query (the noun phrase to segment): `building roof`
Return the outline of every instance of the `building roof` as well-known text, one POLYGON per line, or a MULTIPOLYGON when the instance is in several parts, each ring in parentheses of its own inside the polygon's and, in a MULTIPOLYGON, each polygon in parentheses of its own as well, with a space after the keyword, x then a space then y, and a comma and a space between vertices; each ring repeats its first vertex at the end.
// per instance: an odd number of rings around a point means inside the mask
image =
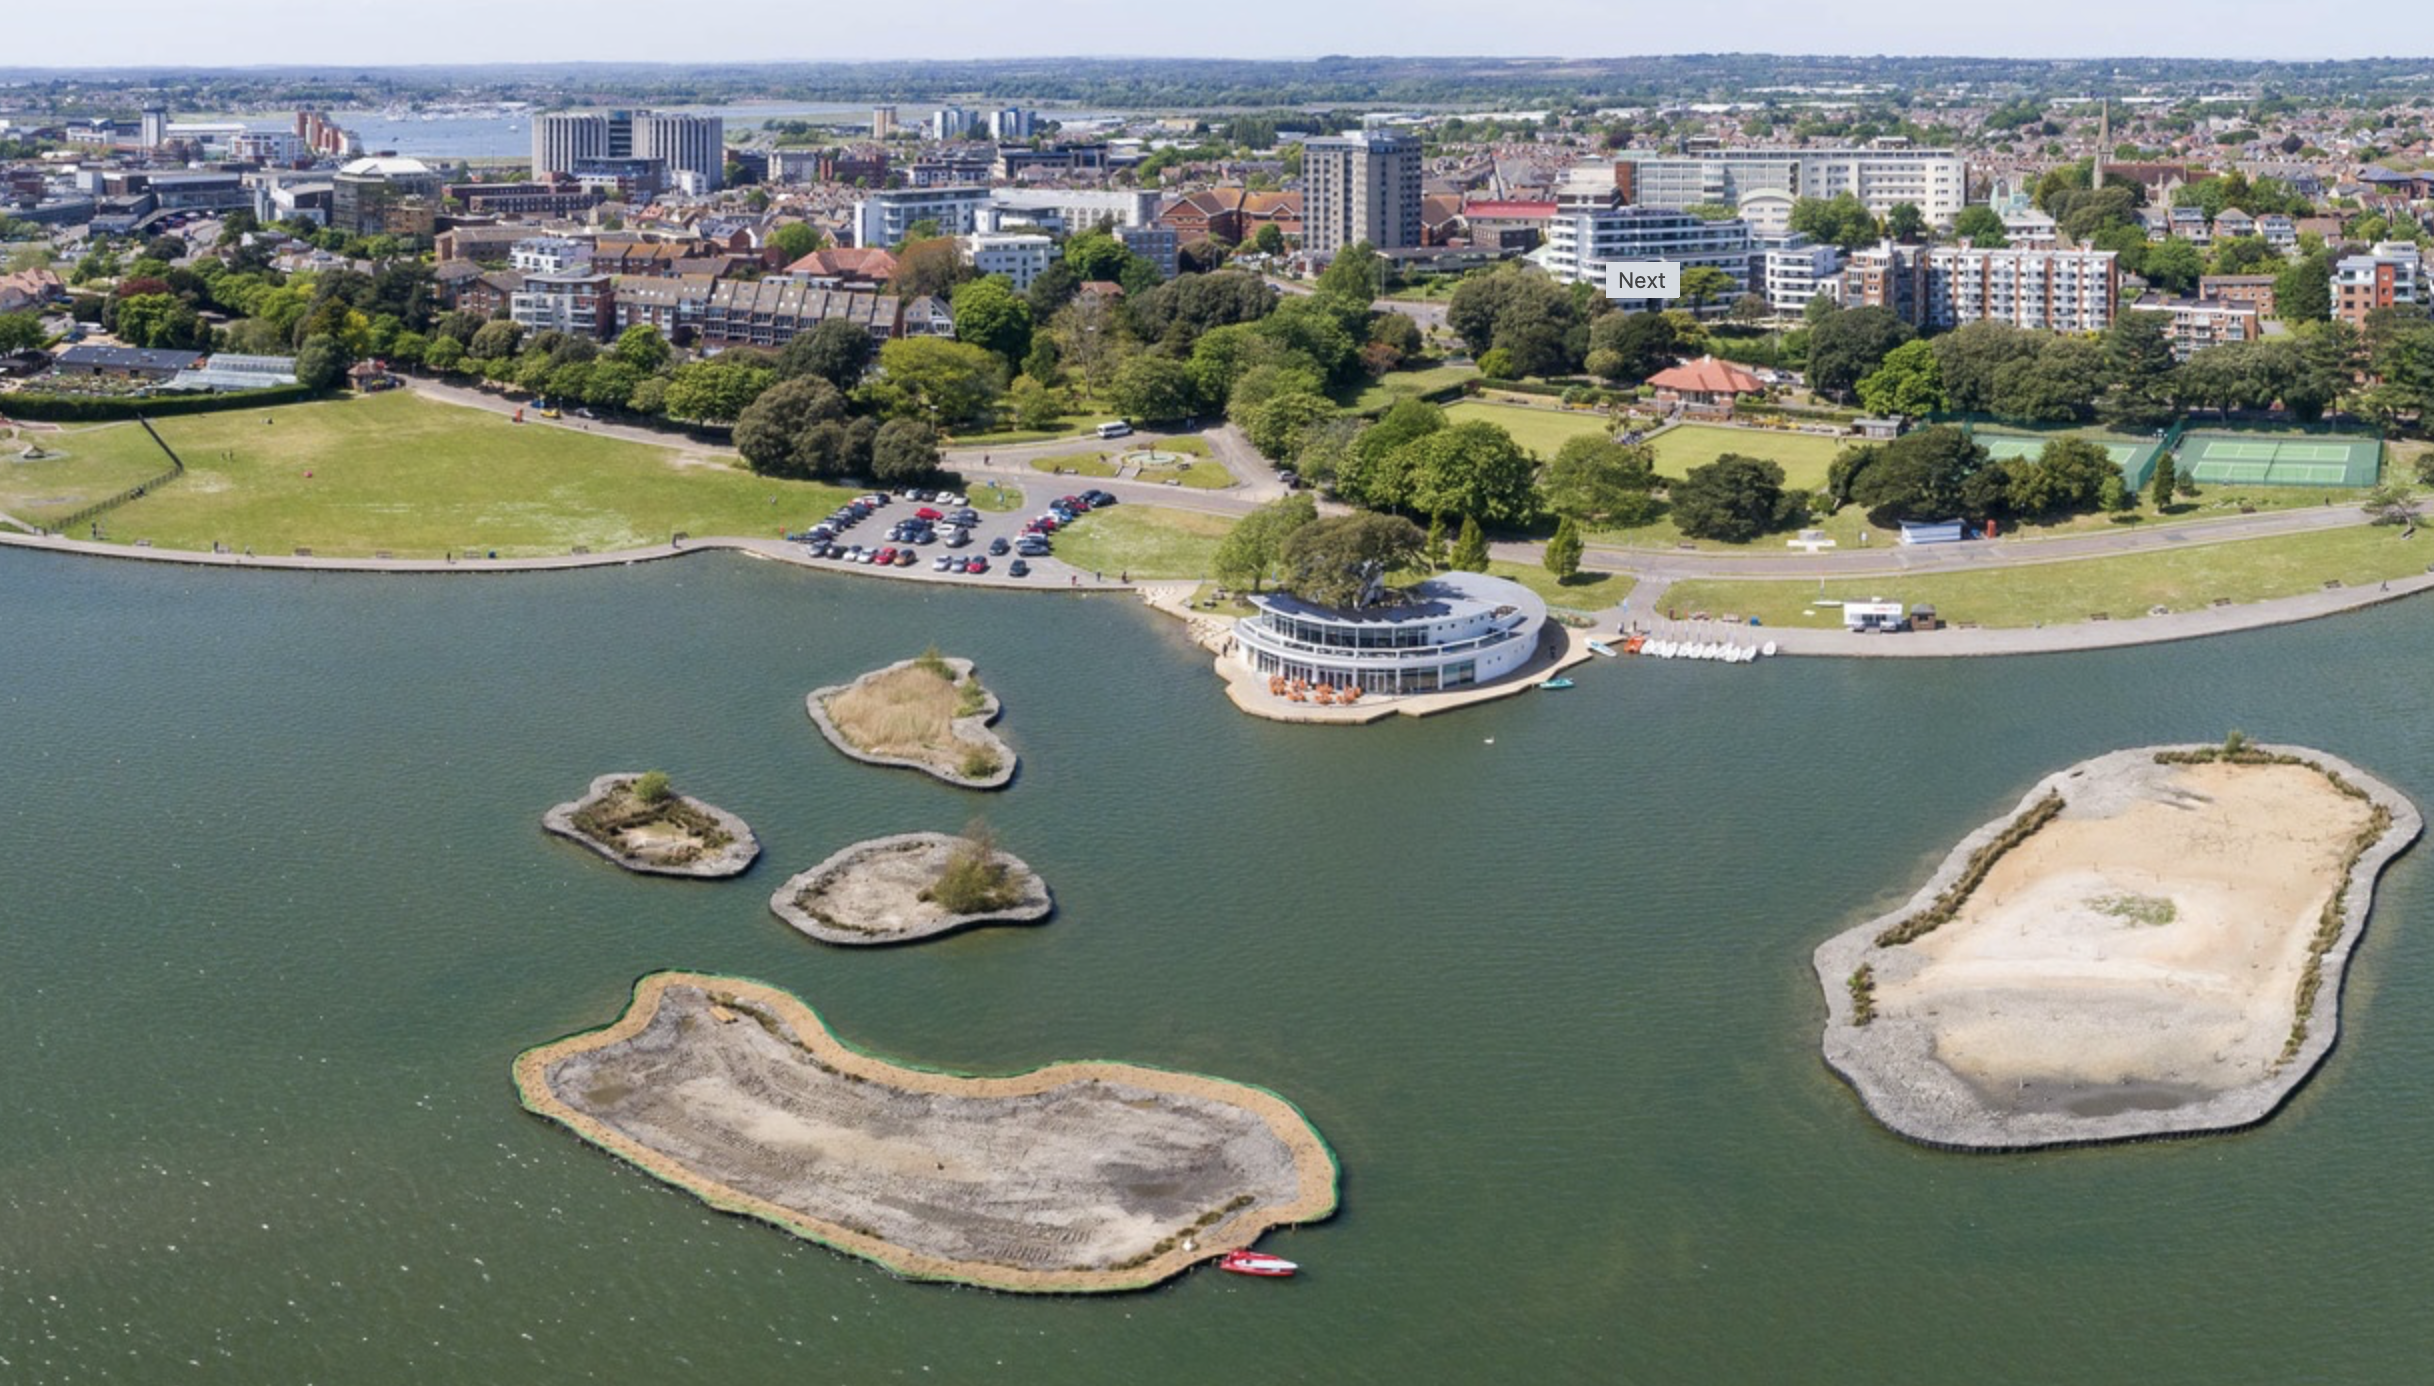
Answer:
POLYGON ((1550 220, 1559 208, 1554 201, 1506 200, 1474 200, 1463 206, 1463 215, 1475 219, 1550 220))
POLYGON ((142 349, 98 344, 78 344, 58 354, 57 363, 64 366, 100 366, 117 369, 138 369, 175 371, 195 369, 205 360, 205 353, 189 350, 142 349))
POLYGON ((366 157, 351 162, 341 167, 339 173, 356 176, 398 177, 431 175, 432 170, 420 160, 406 157, 366 157))
POLYGON ((1451 571, 1437 575, 1396 593, 1400 600, 1367 608, 1349 609, 1317 605, 1279 591, 1250 598, 1262 609, 1333 625, 1367 625, 1386 626, 1440 621, 1490 612, 1514 611, 1542 623, 1546 616, 1546 603, 1518 582, 1478 573, 1451 571))
POLYGON ((1755 375, 1731 363, 1720 360, 1711 355, 1656 373, 1646 381, 1650 386, 1682 392, 1716 394, 1762 393, 1765 386, 1755 375))

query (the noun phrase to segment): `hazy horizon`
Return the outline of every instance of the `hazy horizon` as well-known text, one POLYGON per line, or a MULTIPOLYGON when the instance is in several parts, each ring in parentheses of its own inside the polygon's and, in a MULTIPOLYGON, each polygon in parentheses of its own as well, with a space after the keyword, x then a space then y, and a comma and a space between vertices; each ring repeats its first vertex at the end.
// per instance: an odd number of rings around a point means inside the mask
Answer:
POLYGON ((262 0, 226 0, 199 23, 192 8, 151 0, 129 0, 98 26, 89 11, 36 6, 0 26, 10 42, 0 68, 186 70, 266 66, 352 71, 415 66, 476 67, 571 63, 687 65, 1066 58, 1303 61, 1319 56, 1575 59, 1739 53, 1786 57, 1916 57, 2069 60, 2167 58, 2281 63, 2393 57, 2375 50, 2415 14, 2385 0, 2330 19, 2252 0, 2139 8, 2060 0, 2037 10, 2034 41, 2023 44, 2019 14, 1917 0, 1885 0, 1861 13, 1767 0, 1731 10, 1729 25, 1659 27, 1591 0, 1540 0, 1523 23, 1500 22, 1454 0, 1352 0, 1322 9, 1267 0, 1241 0, 1218 21, 1111 0, 1071 0, 1004 34, 994 32, 1003 7, 939 0, 914 27, 881 10, 842 8, 817 18, 817 39, 790 39, 786 21, 753 33, 710 26, 675 34, 652 27, 665 10, 633 0, 596 0, 578 29, 553 12, 462 0, 428 0, 402 25, 388 11, 316 10, 302 23, 294 6, 262 0), (1735 40, 1763 34, 1764 48, 1735 40), (488 60, 466 61, 469 45, 488 60), (1616 33, 1608 44, 1584 36, 1616 33))

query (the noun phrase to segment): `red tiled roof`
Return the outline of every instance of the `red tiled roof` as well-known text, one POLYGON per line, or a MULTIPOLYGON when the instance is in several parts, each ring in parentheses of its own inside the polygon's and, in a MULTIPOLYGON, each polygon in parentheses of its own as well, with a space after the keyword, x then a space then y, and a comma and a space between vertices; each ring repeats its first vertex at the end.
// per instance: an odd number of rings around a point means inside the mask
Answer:
POLYGON ((857 277, 883 282, 892 278, 897 268, 896 257, 885 248, 837 248, 814 251, 787 266, 788 272, 822 276, 857 277))
POLYGON ((1688 393, 1722 394, 1761 393, 1765 387, 1754 375, 1734 365, 1711 356, 1706 357, 1658 372, 1647 380, 1648 386, 1688 393))

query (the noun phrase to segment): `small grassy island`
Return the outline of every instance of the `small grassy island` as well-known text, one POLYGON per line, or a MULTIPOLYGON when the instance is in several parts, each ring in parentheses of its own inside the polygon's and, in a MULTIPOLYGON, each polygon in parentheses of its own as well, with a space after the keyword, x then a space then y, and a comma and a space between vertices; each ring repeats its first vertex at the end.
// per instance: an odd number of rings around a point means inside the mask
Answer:
POLYGON ((735 876, 748 868, 760 851, 756 837, 741 819, 714 806, 675 792, 662 771, 609 773, 595 778, 583 798, 553 807, 544 818, 544 827, 634 872, 704 878, 735 876))
POLYGON ((843 753, 869 764, 916 768, 951 783, 970 788, 997 789, 1012 781, 1018 757, 989 727, 1002 710, 998 699, 979 682, 970 660, 945 658, 934 647, 918 656, 863 675, 850 684, 817 689, 807 696, 807 711, 824 736, 843 753))
POLYGON ((2013 1149, 2237 1129, 2267 1118, 2328 1054, 2337 1033, 2341 975, 2368 916, 2378 872, 2421 831, 2420 813, 2392 788, 2333 756, 2300 748, 2258 746, 2236 732, 2222 746, 2146 748, 2100 756, 2042 780, 2013 813, 1964 839, 1909 904, 1822 944, 1814 959, 1829 1006, 1824 1056, 1889 1128, 1924 1143, 1967 1149, 2013 1149))
POLYGON ((907 1276, 1028 1292, 1100 1292, 1148 1287, 1251 1241, 1271 1227, 1321 1220, 1336 1208, 1337 1167, 1323 1140, 1290 1103, 1256 1088, 1204 1077, 1110 1063, 1059 1064, 1005 1077, 972 1078, 886 1063, 840 1042, 809 1007, 783 990, 735 979, 668 971, 641 979, 626 1013, 607 1028, 563 1039, 520 1054, 513 1070, 522 1104, 613 1154, 728 1211, 764 1220, 907 1276))
POLYGON ((912 833, 874 839, 851 846, 788 881, 771 897, 771 910, 799 931, 828 943, 859 945, 914 941, 986 922, 1032 922, 1046 918, 1054 906, 1046 884, 1024 862, 999 848, 987 826, 976 822, 964 834, 912 833))

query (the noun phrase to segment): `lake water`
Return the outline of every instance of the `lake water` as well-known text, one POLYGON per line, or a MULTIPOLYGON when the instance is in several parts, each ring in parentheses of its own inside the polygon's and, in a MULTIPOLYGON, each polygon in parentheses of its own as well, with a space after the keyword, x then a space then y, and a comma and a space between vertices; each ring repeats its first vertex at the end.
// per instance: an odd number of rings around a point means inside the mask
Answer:
POLYGON ((2422 734, 2434 608, 2418 602, 2295 628, 2151 649, 2008 661, 1775 661, 1751 667, 1597 662, 1573 691, 1359 730, 1281 727, 1236 715, 1179 628, 1123 600, 936 591, 716 557, 580 574, 442 579, 201 571, 0 551, 0 978, 9 987, 0 1044, 0 1380, 34 1383, 627 1382, 693 1374, 734 1382, 2406 1382, 2424 1377, 2434 1217, 2420 1181, 2434 1164, 2434 935, 2423 845, 2390 872, 2346 995, 2343 1045, 2279 1118, 2244 1135, 2032 1156, 1972 1157, 1913 1148, 1878 1129, 1817 1059, 1813 945, 1911 890, 1951 843, 2061 764, 2126 744, 2247 732, 2327 748, 2434 804, 2434 739, 2422 734), (797 991, 854 1043, 919 1062, 1000 1072, 1063 1057, 1138 1060, 1268 1085, 1301 1105, 1344 1161, 1342 1215, 1262 1242, 1309 1268, 1289 1284, 1197 1272, 1146 1295, 1038 1300, 905 1282, 767 1227, 720 1215, 519 1111, 508 1076, 520 1048, 612 1018, 635 976, 667 966, 747 974, 797 991), (785 876, 864 836, 958 826, 979 809, 1059 893, 1054 922, 878 952, 822 948, 773 920, 764 900, 785 876), (1009 792, 984 797, 838 757, 805 721, 802 694, 929 645, 978 660, 1025 765, 1009 792), (754 825, 767 850, 740 882, 635 879, 540 831, 539 814, 604 770, 656 766, 754 825))

